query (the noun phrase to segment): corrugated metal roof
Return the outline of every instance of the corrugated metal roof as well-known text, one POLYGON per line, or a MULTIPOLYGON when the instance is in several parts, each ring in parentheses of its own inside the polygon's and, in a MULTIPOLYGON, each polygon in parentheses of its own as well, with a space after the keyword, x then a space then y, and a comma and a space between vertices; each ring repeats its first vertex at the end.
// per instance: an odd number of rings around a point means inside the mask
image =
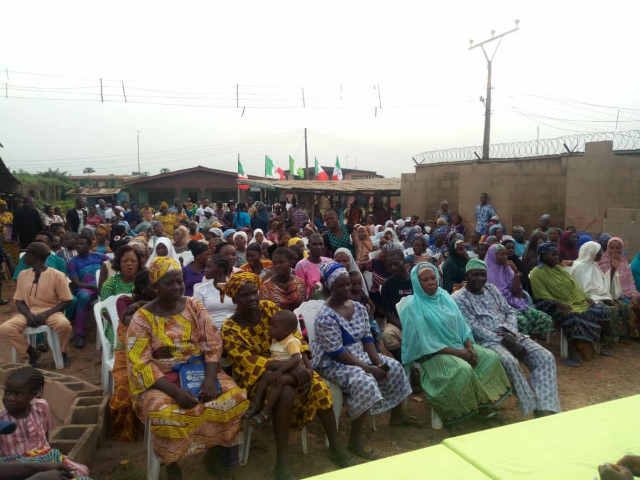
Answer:
POLYGON ((282 190, 301 191, 327 191, 348 193, 353 192, 400 191, 401 187, 401 180, 398 178, 372 178, 370 179, 358 179, 338 181, 302 180, 244 180, 243 183, 247 183, 251 185, 282 190))
POLYGON ((82 187, 72 189, 67 192, 68 195, 77 196, 110 196, 118 194, 122 189, 120 188, 102 188, 82 187))

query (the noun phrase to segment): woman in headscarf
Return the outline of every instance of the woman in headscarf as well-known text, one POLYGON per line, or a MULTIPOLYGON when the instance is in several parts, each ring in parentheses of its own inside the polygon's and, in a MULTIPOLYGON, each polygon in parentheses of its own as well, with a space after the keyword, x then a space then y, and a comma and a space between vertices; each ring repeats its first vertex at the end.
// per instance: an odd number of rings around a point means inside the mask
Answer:
POLYGON ((228 468, 235 464, 241 418, 248 407, 245 392, 218 367, 222 352, 222 340, 203 305, 195 299, 183 296, 184 286, 180 263, 169 257, 156 257, 149 266, 149 278, 157 293, 156 298, 135 312, 128 329, 128 363, 130 387, 136 412, 142 422, 150 419, 154 452, 172 479, 183 478, 177 462, 187 456, 218 446, 224 447, 222 461, 228 468), (204 369, 204 381, 199 385, 185 384, 186 378, 204 369))
POLYGON ((293 311, 297 307, 306 300, 306 287, 304 281, 294 274, 291 268, 291 261, 293 253, 289 248, 283 247, 279 247, 272 253, 272 274, 262 285, 260 289, 260 296, 261 300, 268 300, 277 304, 279 308, 293 311))
POLYGON ((567 260, 572 261, 578 259, 578 240, 577 235, 574 231, 568 230, 562 233, 558 241, 558 251, 560 256, 560 260, 563 261, 567 260))
POLYGON ((236 249, 237 255, 236 263, 235 267, 239 267, 246 263, 246 250, 248 238, 247 234, 243 231, 238 231, 233 234, 233 243, 236 249))
POLYGON ((553 316, 565 333, 569 341, 569 359, 566 363, 570 366, 579 366, 581 362, 577 354, 577 346, 588 357, 588 351, 582 348, 586 344, 592 344, 600 341, 602 329, 608 322, 607 311, 600 306, 596 305, 587 297, 574 278, 561 266, 558 251, 555 243, 547 242, 538 247, 540 264, 531 271, 530 276, 534 300, 538 301, 537 306, 553 316))
POLYGON ((166 237, 158 237, 152 252, 147 261, 146 267, 149 268, 150 266, 157 257, 166 257, 171 258, 179 262, 179 259, 175 251, 172 243, 170 239, 166 237))
POLYGON ((342 247, 337 249, 334 254, 334 260, 339 263, 343 265, 346 270, 350 273, 355 272, 359 275, 360 282, 364 293, 367 294, 368 290, 363 276, 350 250, 342 247))
POLYGON ((258 228, 253 231, 253 237, 249 243, 249 245, 253 244, 257 244, 261 247, 263 243, 268 243, 266 244, 271 246, 272 242, 266 239, 263 229, 258 228))
POLYGON ((510 394, 510 384, 499 358, 495 352, 476 345, 471 330, 456 304, 445 290, 440 287, 440 278, 438 270, 433 264, 425 262, 412 267, 411 278, 414 293, 398 302, 397 308, 402 325, 402 362, 406 367, 418 362, 421 368, 420 383, 431 405, 447 425, 481 413, 489 413, 496 404, 510 394))
POLYGON ((469 260, 464 240, 460 239, 456 237, 449 242, 449 253, 448 257, 442 266, 442 288, 450 293, 460 288, 464 281, 465 275, 465 268, 468 261, 469 260))
MULTIPOLYGON (((233 274, 226 284, 225 291, 234 301, 236 308, 234 315, 225 321, 222 328, 224 349, 232 363, 234 373, 240 386, 247 390, 249 398, 253 397, 258 382, 271 364, 278 364, 270 358, 270 348, 272 341, 270 330, 271 319, 279 309, 277 305, 270 301, 264 300, 259 301, 258 293, 260 280, 257 275, 247 272, 233 274)), ((276 457, 275 478, 280 479, 290 479, 287 457, 289 434, 291 427, 300 428, 314 419, 317 413, 330 443, 329 454, 330 459, 339 466, 347 466, 348 460, 338 441, 335 418, 333 414, 331 392, 318 373, 313 371, 308 362, 308 345, 303 342, 302 349, 306 361, 293 372, 298 379, 306 384, 306 388, 295 390, 290 386, 285 386, 274 409, 273 422, 276 447, 276 457)), ((294 333, 300 339, 300 333, 294 333)))
POLYGON ((603 254, 599 262, 599 267, 609 279, 610 291, 611 295, 614 300, 631 307, 631 311, 628 320, 628 324, 629 328, 628 335, 636 338, 640 336, 639 328, 640 316, 640 294, 637 288, 632 269, 624 253, 624 243, 622 239, 618 237, 613 237, 608 240, 606 250, 603 254))
POLYGON ((519 272, 515 264, 508 259, 508 250, 501 244, 494 244, 489 249, 485 259, 487 266, 487 282, 493 284, 503 296, 507 302, 517 313, 518 331, 524 335, 534 335, 543 336, 554 330, 553 320, 551 316, 546 313, 536 309, 529 305, 529 301, 521 285, 519 272))
POLYGON ((189 248, 194 260, 186 266, 182 268, 185 290, 184 295, 190 298, 193 294, 194 285, 202 281, 204 274, 205 266, 210 253, 207 243, 191 240, 189 243, 189 248))
POLYGON ((507 259, 515 265, 519 275, 522 287, 529 295, 531 290, 528 275, 528 270, 525 274, 525 268, 521 258, 517 254, 517 241, 512 236, 504 235, 501 244, 507 249, 507 259))
POLYGON ((391 410, 391 423, 399 425, 407 422, 402 407, 402 401, 411 394, 411 387, 401 364, 392 358, 379 355, 375 348, 367 311, 362 304, 352 301, 350 297, 351 280, 347 270, 337 261, 321 265, 324 283, 330 294, 325 304, 319 312, 315 322, 315 331, 316 339, 312 346, 313 352, 313 366, 323 377, 339 386, 345 395, 348 415, 351 420, 349 448, 353 453, 363 458, 371 459, 375 458, 375 454, 364 446, 363 426, 368 414, 375 415, 391 410))

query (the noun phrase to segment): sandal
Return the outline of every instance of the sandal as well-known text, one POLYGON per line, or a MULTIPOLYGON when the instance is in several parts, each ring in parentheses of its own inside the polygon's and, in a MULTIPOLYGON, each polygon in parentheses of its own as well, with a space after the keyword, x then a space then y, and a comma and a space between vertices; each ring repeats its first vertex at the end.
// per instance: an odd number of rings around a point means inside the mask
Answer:
POLYGON ((366 448, 362 446, 349 445, 348 450, 355 455, 368 460, 376 460, 380 457, 374 450, 370 448, 366 448))

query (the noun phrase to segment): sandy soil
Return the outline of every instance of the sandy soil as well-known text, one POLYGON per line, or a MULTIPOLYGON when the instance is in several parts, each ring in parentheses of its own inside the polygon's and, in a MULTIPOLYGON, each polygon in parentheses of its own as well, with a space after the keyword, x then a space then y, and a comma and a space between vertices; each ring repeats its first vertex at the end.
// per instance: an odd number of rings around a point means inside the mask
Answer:
MULTIPOLYGON (((561 403, 564 411, 640 393, 640 342, 617 344, 613 357, 598 357, 575 370, 560 364, 558 370, 561 403)), ((388 427, 388 414, 376 417, 377 430, 369 435, 371 446, 383 457, 437 444, 447 437, 523 420, 514 397, 505 402, 498 418, 489 422, 471 421, 452 429, 432 430, 430 424, 430 412, 421 395, 412 395, 407 403, 408 412, 424 422, 424 427, 388 427)), ((100 447, 90 466, 93 478, 101 480, 143 480, 146 455, 142 442, 130 443, 108 441, 100 447)), ((317 421, 309 426, 309 454, 305 456, 302 452, 299 433, 292 432, 290 454, 292 471, 297 477, 302 478, 330 471, 336 467, 327 459, 322 431, 317 421)), ((248 466, 235 469, 234 478, 242 480, 255 480, 271 478, 274 456, 273 438, 269 427, 254 434, 248 466)), ((72 362, 68 373, 99 385, 100 358, 95 349, 95 329, 91 328, 89 335, 90 342, 82 351, 70 350, 72 362)), ((183 462, 184 478, 195 479, 210 478, 202 466, 202 456, 197 456, 183 462)), ((349 424, 343 415, 340 427, 340 436, 343 441, 347 439, 349 424)), ((13 305, 0 307, 0 319, 4 321, 14 310, 13 305)), ((554 336, 549 347, 555 355, 559 355, 559 337, 554 336)), ((47 368, 54 367, 47 353, 42 359, 42 367, 47 368)), ((11 298, 11 285, 5 285, 5 298, 11 298)))

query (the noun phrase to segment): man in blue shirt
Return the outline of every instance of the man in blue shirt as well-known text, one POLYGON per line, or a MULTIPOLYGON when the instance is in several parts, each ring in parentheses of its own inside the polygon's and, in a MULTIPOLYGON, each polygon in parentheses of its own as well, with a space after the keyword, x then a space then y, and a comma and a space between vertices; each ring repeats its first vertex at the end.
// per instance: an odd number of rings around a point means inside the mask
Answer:
POLYGON ((490 220, 493 216, 498 215, 495 209, 489 202, 489 198, 488 193, 481 193, 480 198, 480 203, 476 207, 476 224, 475 231, 483 235, 488 234, 488 224, 490 220))

